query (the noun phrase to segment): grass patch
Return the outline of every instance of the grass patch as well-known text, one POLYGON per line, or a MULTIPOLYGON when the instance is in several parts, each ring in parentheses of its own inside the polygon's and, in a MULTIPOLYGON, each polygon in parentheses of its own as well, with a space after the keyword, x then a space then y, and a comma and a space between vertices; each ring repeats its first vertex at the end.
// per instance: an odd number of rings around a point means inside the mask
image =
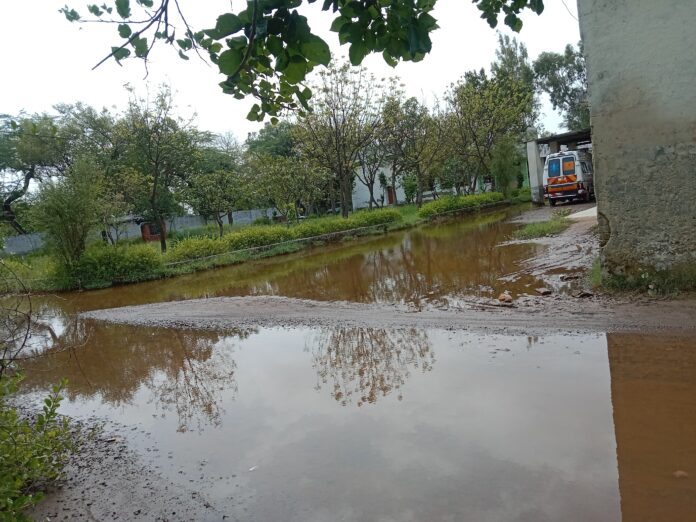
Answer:
POLYGON ((513 234, 513 237, 517 239, 531 239, 556 235, 560 233, 569 227, 571 223, 565 216, 554 216, 552 219, 547 221, 527 224, 513 234))
POLYGON ((602 286, 602 281, 601 264, 598 256, 593 262, 592 266, 589 273, 589 278, 592 288, 598 288, 602 286))
POLYGON ((496 192, 489 192, 480 194, 456 196, 444 196, 423 205, 418 212, 419 217, 428 219, 438 215, 462 210, 478 208, 484 205, 500 202, 504 200, 504 195, 496 192))
POLYGON ((673 295, 685 292, 696 292, 696 265, 680 265, 669 270, 654 271, 649 269, 639 270, 634 274, 628 275, 610 275, 602 278, 602 286, 610 291, 646 293, 650 295, 673 295))

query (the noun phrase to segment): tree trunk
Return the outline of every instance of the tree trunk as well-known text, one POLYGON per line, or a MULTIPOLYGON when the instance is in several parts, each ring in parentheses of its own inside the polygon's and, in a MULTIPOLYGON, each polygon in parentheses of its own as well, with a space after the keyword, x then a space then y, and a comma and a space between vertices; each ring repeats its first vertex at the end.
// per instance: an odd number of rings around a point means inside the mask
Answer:
POLYGON ((233 210, 232 212, 231 210, 227 212, 228 223, 230 226, 230 228, 233 224, 233 210))
POLYGON ((396 188, 396 179, 397 175, 396 170, 396 166, 394 163, 392 166, 391 173, 391 177, 393 196, 394 201, 393 204, 395 207, 398 203, 397 193, 396 188))
POLYGON ((219 229, 219 238, 223 237, 224 232, 222 216, 217 212, 215 212, 215 221, 217 222, 219 229))
POLYGON ((165 253, 167 249, 166 238, 166 226, 164 217, 157 211, 153 208, 153 212, 155 215, 155 220, 159 228, 161 252, 165 253))
POLYGON ((417 190, 416 199, 416 203, 419 208, 422 206, 423 200, 423 189, 421 172, 419 167, 416 168, 417 190))
POLYGON ((348 174, 341 176, 340 183, 340 195, 342 216, 347 219, 351 205, 352 188, 348 174))

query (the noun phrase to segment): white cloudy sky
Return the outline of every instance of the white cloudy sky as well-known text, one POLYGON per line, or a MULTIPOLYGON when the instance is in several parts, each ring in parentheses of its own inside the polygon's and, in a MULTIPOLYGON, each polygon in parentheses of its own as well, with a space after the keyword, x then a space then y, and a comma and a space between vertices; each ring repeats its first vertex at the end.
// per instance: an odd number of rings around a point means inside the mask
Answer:
MULTIPOLYGON (((216 132, 232 132, 243 140, 249 132, 257 129, 260 124, 246 121, 245 117, 253 100, 239 101, 221 93, 217 83, 223 79, 215 66, 193 59, 183 63, 168 46, 161 45, 151 54, 147 81, 142 62, 130 59, 121 68, 111 60, 94 71, 90 70, 118 40, 114 26, 68 23, 58 11, 65 3, 86 13, 85 0, 29 0, 15 1, 1 0, 0 5, 0 34, 4 43, 0 58, 0 113, 16 115, 22 110, 29 113, 49 111, 54 104, 81 101, 97 107, 124 108, 128 96, 122 85, 128 83, 143 95, 163 82, 169 83, 175 92, 180 113, 185 116, 196 113, 198 127, 216 132)), ((439 0, 434 14, 440 26, 433 36, 433 52, 421 63, 402 63, 395 69, 388 67, 379 56, 369 56, 363 64, 378 76, 399 75, 406 87, 407 94, 427 99, 441 95, 449 84, 456 80, 467 70, 488 67, 494 57, 497 41, 496 33, 482 20, 476 7, 469 0, 439 0)), ((578 43, 579 33, 574 0, 545 0, 546 8, 543 15, 525 14, 523 31, 517 36, 526 44, 532 59, 544 51, 561 51, 567 43, 578 43)), ((217 15, 230 10, 230 0, 180 0, 180 4, 195 30, 214 26, 217 15)), ((319 1, 302 9, 312 28, 328 42, 336 57, 347 53, 347 48, 339 46, 336 34, 328 32, 328 28, 334 15, 322 12, 319 1)), ((549 131, 559 130, 561 119, 545 102, 542 122, 549 131)), ((244 3, 239 0, 232 0, 235 11, 244 3)))

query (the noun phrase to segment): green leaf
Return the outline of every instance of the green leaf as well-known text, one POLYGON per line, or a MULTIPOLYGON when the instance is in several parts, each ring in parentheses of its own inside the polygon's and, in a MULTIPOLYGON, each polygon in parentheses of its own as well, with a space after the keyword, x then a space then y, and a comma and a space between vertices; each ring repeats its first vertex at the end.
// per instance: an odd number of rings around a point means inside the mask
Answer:
POLYGON ((118 14, 124 19, 130 18, 131 13, 130 11, 129 0, 115 0, 116 9, 118 14))
POLYGON ((129 25, 125 24, 119 24, 118 27, 118 31, 119 35, 123 38, 128 38, 132 35, 132 31, 129 25))
POLYGON ((147 56, 148 50, 147 38, 138 37, 132 40, 132 44, 135 51, 136 56, 141 58, 147 56))
POLYGON ((398 60, 393 57, 386 49, 382 54, 383 58, 388 65, 392 67, 396 67, 398 64, 398 60))
POLYGON ((360 41, 356 41, 351 44, 349 51, 349 55, 350 61, 352 65, 357 66, 361 64, 368 51, 366 46, 364 42, 360 41))
POLYGON ((153 0, 137 0, 139 4, 145 6, 143 7, 151 8, 153 5, 153 0))
POLYGON ((179 50, 179 57, 184 60, 189 60, 189 57, 181 50, 179 50))
POLYGON ((80 17, 79 13, 73 9, 69 9, 66 5, 64 8, 59 9, 59 12, 64 14, 65 18, 70 22, 79 21, 80 17))
POLYGON ((239 31, 244 28, 244 23, 239 17, 231 13, 227 13, 218 17, 215 29, 218 35, 217 38, 223 38, 239 31))
POLYGON ((243 59, 243 53, 241 49, 229 49, 220 54, 218 60, 218 64, 220 72, 227 75, 232 75, 236 73, 243 59))
POLYGON ((244 36, 239 36, 228 39, 226 42, 229 48, 239 50, 244 49, 247 45, 247 38, 244 36))
POLYGON ((330 27, 330 31, 335 32, 339 32, 344 25, 351 22, 350 21, 350 20, 342 16, 338 16, 340 17, 335 18, 332 23, 330 27))
POLYGON ((309 61, 323 65, 328 65, 331 59, 331 53, 328 44, 323 39, 313 34, 308 41, 302 43, 300 47, 303 54, 309 61))
POLYGON ((119 62, 123 59, 128 58, 131 54, 129 49, 116 47, 112 47, 111 49, 114 57, 115 58, 117 62, 119 62))
POLYGON ((283 51, 283 44, 281 39, 276 36, 272 35, 267 38, 266 45, 269 51, 275 56, 279 56, 283 51))
POLYGON ((89 12, 98 17, 102 15, 103 12, 96 4, 92 4, 87 6, 89 12))
POLYGON ((291 84, 295 84, 301 82, 305 78, 307 71, 307 63, 303 58, 298 56, 294 56, 290 61, 287 67, 283 72, 285 78, 287 82, 291 84))

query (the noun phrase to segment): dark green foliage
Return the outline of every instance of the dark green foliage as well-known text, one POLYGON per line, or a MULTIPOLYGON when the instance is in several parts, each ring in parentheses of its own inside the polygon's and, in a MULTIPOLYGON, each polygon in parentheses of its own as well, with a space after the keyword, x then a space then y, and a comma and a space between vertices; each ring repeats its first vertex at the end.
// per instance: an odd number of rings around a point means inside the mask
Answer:
POLYGON ((444 213, 478 207, 488 204, 496 203, 504 200, 503 194, 496 192, 490 192, 474 195, 452 196, 447 196, 441 197, 422 206, 419 211, 419 216, 423 218, 429 218, 444 213))

